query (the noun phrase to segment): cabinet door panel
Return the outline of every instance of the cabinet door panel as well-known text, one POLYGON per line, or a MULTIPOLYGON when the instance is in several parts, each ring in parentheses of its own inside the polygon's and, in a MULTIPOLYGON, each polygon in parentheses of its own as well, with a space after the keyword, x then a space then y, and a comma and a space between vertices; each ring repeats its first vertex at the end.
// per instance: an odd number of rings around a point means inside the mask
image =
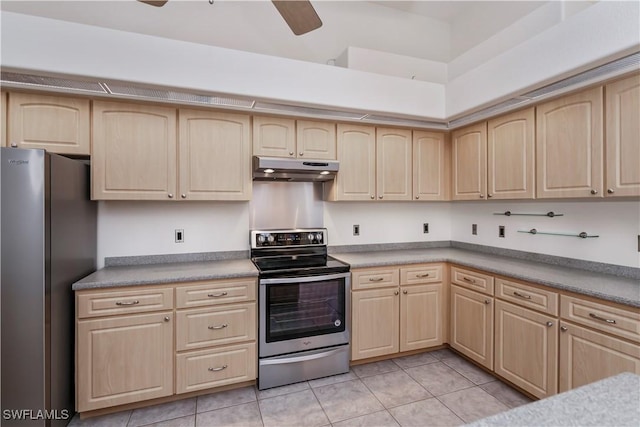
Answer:
POLYGON ((363 126, 343 124, 337 124, 337 158, 340 162, 340 170, 332 186, 326 183, 324 187, 328 190, 327 199, 332 200, 348 200, 361 201, 374 199, 376 191, 376 155, 375 128, 371 126, 363 126))
POLYGON ((133 104, 93 101, 92 195, 93 199, 116 200, 134 199, 145 200, 165 200, 175 198, 176 188, 176 110, 172 108, 133 104))
POLYGON ((640 345, 634 344, 563 321, 561 325, 560 342, 560 375, 559 379, 560 393, 569 390, 624 372, 633 372, 640 375, 640 345))
POLYGON ((250 145, 250 116, 246 115, 221 113, 193 110, 180 110, 179 126, 180 130, 179 148, 180 152, 180 198, 191 200, 249 200, 251 196, 251 187, 252 179, 250 145))
POLYGON ((629 78, 610 84, 606 86, 606 115, 607 119, 606 134, 606 178, 607 196, 640 196, 640 119, 640 75, 636 75, 629 78))
POLYGON ((336 159, 336 127, 335 123, 327 122, 310 121, 302 120, 296 120, 296 140, 298 156, 313 159, 336 159))
POLYGON ((410 200, 412 197, 412 142, 411 131, 402 129, 394 129, 378 128, 376 131, 376 147, 377 167, 376 171, 377 181, 377 196, 379 200, 410 200))
POLYGON ((483 199, 486 193, 487 135, 486 122, 478 124, 454 131, 452 135, 453 177, 453 191, 452 198, 455 200, 474 200, 483 199))
POLYGON ((11 93, 9 97, 9 131, 8 140, 10 144, 14 143, 21 148, 31 148, 44 149, 50 152, 65 154, 90 155, 90 101, 86 99, 76 99, 72 98, 37 94, 11 93))
POLYGON ((448 145, 445 141, 445 135, 441 133, 418 131, 413 131, 413 198, 416 200, 447 200, 448 196, 449 177, 448 162, 450 155, 448 145))
POLYGON ((489 369, 493 369, 493 298, 452 284, 451 289, 451 324, 450 345, 457 350, 489 369))
POLYGON ((547 315, 543 315, 530 310, 500 301, 496 301, 495 332, 495 372, 540 399, 557 393, 557 362, 558 352, 557 348, 558 328, 556 319, 547 315))
POLYGON ((602 155, 603 147, 602 86, 571 95, 536 106, 537 116, 536 123, 537 197, 542 198, 585 197, 600 197, 602 193, 602 155))
POLYGON ((378 290, 352 291, 352 360, 356 360, 396 353, 399 351, 399 301, 398 288, 392 288, 378 290))
POLYGON ((517 199, 534 197, 534 131, 535 127, 534 118, 534 108, 524 110, 488 121, 488 161, 487 196, 496 199, 517 199))
POLYGON ((432 285, 418 285, 406 286, 401 288, 400 312, 401 316, 400 323, 400 351, 406 351, 426 348, 442 344, 441 324, 442 320, 441 304, 442 300, 442 285, 437 283, 432 285))
POLYGON ((151 314, 123 316, 77 322, 77 380, 76 409, 81 412, 171 395, 173 391, 173 332, 172 311, 151 314))
POLYGON ((295 120, 291 119, 269 117, 253 116, 253 154, 258 155, 276 157, 295 157, 295 136, 295 120))

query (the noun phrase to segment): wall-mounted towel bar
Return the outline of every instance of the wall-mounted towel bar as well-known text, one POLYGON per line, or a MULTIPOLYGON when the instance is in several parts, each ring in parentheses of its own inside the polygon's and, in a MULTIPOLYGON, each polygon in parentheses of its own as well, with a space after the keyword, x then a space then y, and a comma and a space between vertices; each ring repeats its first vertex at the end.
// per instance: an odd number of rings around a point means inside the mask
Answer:
POLYGON ((537 229, 533 228, 533 229, 521 231, 521 230, 517 231, 520 233, 537 234, 549 235, 564 236, 572 237, 587 238, 596 238, 600 236, 596 235, 590 235, 589 236, 587 232, 581 232, 578 234, 563 233, 543 232, 537 230, 537 229))
POLYGON ((514 213, 510 211, 506 211, 504 212, 497 212, 492 214, 494 215, 515 216, 544 216, 554 218, 552 217, 563 216, 565 215, 560 213, 555 213, 552 211, 545 213, 514 213))

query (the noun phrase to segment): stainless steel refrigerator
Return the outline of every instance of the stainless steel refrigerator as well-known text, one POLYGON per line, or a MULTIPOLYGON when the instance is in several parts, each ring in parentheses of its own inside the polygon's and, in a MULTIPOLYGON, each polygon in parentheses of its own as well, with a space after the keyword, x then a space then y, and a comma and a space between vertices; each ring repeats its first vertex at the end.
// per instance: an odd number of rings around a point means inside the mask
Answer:
POLYGON ((0 406, 2 410, 0 423, 4 426, 65 426, 74 414, 74 299, 71 287, 72 283, 93 272, 96 264, 97 205, 90 200, 89 166, 82 162, 32 149, 0 148, 0 222, 1 258, 0 262, 1 378, 0 406))

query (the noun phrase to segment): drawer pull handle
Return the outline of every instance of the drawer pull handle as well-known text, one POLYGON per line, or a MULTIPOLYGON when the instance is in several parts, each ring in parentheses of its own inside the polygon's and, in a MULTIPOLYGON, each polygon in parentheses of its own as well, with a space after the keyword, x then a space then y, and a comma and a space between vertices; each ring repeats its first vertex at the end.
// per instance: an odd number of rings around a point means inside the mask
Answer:
POLYGON ((221 324, 223 325, 215 326, 208 326, 208 329, 212 330, 216 330, 223 329, 229 326, 227 325, 229 324, 221 324))
POLYGON ((223 365, 222 367, 212 368, 208 368, 208 371, 215 372, 221 371, 227 368, 227 365, 223 365))
POLYGON ((425 273, 423 274, 416 274, 416 277, 421 278, 429 277, 430 275, 429 273, 425 273))
POLYGON ((229 294, 226 292, 227 291, 216 294, 208 294, 208 297, 214 298, 227 296, 229 294))
POLYGON ((369 278, 369 281, 372 282, 379 282, 384 280, 384 278, 382 277, 379 277, 375 278, 369 278))
POLYGON ((476 283, 475 279, 470 279, 465 276, 463 276, 463 280, 474 284, 476 283))
POLYGON ((120 301, 116 302, 116 305, 121 306, 128 306, 140 304, 139 303, 138 299, 133 301, 120 301))
POLYGON ((531 296, 522 294, 516 291, 514 291, 513 294, 514 295, 518 297, 530 300, 531 298, 531 296))
POLYGON ((589 315, 590 317, 595 319, 601 321, 611 324, 615 324, 617 323, 616 320, 608 319, 601 317, 593 313, 589 313, 589 315))

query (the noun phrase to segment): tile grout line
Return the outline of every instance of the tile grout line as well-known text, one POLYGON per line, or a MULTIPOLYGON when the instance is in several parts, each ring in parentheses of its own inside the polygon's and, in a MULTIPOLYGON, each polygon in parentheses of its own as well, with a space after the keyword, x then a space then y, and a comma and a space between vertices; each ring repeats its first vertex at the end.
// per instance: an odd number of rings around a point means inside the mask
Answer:
MULTIPOLYGON (((314 388, 309 384, 311 391, 319 405, 325 416, 329 422, 329 426, 333 426, 333 422, 332 421, 326 412, 326 411, 320 400, 316 394, 314 388)), ((336 384, 340 384, 338 383, 333 383, 336 384)), ((327 384, 330 385, 332 384, 327 384)))

